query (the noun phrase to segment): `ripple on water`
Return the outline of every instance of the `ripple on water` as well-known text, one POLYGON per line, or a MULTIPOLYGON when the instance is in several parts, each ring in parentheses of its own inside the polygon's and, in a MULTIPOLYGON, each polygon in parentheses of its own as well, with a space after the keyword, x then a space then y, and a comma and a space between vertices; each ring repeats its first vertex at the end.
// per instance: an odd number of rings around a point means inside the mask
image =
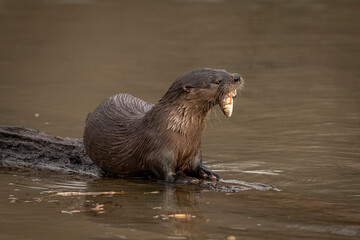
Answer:
POLYGON ((276 188, 276 187, 261 183, 257 183, 242 181, 240 180, 231 179, 227 180, 221 180, 221 182, 229 183, 231 184, 235 184, 248 187, 251 189, 253 189, 263 191, 273 190, 276 191, 281 191, 280 189, 276 188))
POLYGON ((321 225, 300 225, 296 224, 294 225, 289 225, 288 228, 293 229, 298 229, 307 231, 311 231, 321 233, 329 233, 344 236, 351 237, 360 236, 360 226, 351 226, 347 227, 332 225, 325 226, 321 225))

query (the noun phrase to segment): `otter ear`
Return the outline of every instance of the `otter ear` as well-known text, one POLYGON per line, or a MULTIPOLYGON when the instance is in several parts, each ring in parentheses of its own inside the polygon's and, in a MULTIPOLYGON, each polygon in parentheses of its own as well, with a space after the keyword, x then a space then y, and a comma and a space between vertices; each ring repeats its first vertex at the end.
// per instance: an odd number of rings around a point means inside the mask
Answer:
POLYGON ((187 92, 191 92, 191 91, 194 87, 191 85, 189 84, 185 86, 184 85, 183 90, 187 92))

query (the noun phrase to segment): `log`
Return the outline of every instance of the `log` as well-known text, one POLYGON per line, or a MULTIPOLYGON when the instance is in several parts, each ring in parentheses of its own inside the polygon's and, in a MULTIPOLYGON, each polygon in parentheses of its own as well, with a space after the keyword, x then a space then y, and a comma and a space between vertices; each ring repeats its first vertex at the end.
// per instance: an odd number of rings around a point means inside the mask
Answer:
POLYGON ((82 140, 73 138, 65 138, 47 135, 43 132, 38 130, 15 126, 0 126, 0 166, 7 167, 21 167, 77 173, 85 175, 97 176, 98 177, 104 175, 101 169, 93 163, 86 153, 82 140))
MULTIPOLYGON (((26 128, 17 126, 0 126, 0 167, 21 168, 30 168, 63 172, 66 173, 73 173, 95 177, 108 176, 112 176, 103 171, 96 165, 92 161, 86 153, 82 139, 53 136, 48 135, 39 130, 26 128)), ((237 192, 250 189, 265 190, 279 190, 276 188, 265 184, 257 183, 250 183, 242 182, 241 185, 226 185, 220 183, 205 181, 201 181, 198 185, 201 189, 224 192, 237 192)))

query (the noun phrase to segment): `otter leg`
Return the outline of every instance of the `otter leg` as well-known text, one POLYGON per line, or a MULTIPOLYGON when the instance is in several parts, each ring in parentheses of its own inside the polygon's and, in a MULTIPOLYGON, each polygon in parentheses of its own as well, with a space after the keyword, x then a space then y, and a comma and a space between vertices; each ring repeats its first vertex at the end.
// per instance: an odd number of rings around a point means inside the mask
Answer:
POLYGON ((197 153, 191 161, 190 164, 190 169, 192 176, 193 174, 201 178, 206 179, 216 180, 220 180, 222 178, 217 174, 215 173, 207 167, 202 163, 202 158, 201 149, 199 149, 197 153))
POLYGON ((152 173, 159 179, 162 179, 166 181, 167 182, 172 182, 181 184, 198 183, 199 183, 199 180, 197 178, 183 175, 177 175, 173 172, 175 172, 175 166, 173 171, 170 167, 162 165, 158 165, 157 167, 152 169, 152 173))
POLYGON ((176 177, 175 168, 175 161, 174 161, 172 156, 167 151, 163 151, 167 154, 162 154, 157 160, 147 161, 148 162, 148 166, 150 171, 155 178, 160 180, 164 180, 167 182, 175 182, 177 175, 176 177))
POLYGON ((160 165, 155 168, 152 169, 152 173, 156 176, 156 178, 164 180, 167 182, 175 182, 176 178, 175 170, 175 166, 173 170, 171 169, 173 168, 166 166, 160 165))

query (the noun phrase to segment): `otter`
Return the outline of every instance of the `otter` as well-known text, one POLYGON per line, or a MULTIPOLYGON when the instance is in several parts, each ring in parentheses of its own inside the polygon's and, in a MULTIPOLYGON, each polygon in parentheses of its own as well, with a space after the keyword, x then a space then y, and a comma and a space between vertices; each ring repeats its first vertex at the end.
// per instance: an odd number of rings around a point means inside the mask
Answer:
POLYGON ((219 105, 224 114, 229 118, 233 113, 233 100, 237 95, 237 91, 243 86, 243 80, 238 73, 232 74, 224 70, 205 68, 195 70, 185 74, 176 79, 165 94, 157 104, 150 103, 128 94, 118 94, 108 98, 89 114, 86 120, 83 138, 85 148, 87 153, 93 162, 106 172, 125 178, 132 177, 147 177, 152 179, 163 180, 167 182, 174 182, 185 177, 217 180, 221 178, 202 163, 201 137, 205 127, 208 114, 214 106, 219 105))

